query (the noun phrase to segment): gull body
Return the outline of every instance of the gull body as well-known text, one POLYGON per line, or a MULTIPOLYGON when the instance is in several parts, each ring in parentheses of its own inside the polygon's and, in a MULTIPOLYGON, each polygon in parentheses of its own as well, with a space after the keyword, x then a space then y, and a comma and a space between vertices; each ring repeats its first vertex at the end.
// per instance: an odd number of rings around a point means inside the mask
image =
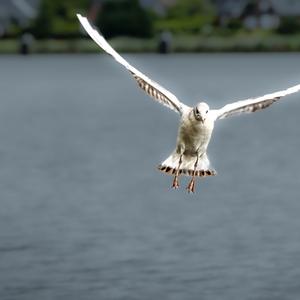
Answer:
POLYGON ((188 192, 195 192, 195 177, 203 177, 216 175, 216 171, 211 168, 207 153, 207 149, 213 132, 215 121, 244 113, 252 113, 266 108, 286 96, 300 91, 300 86, 299 84, 285 90, 265 95, 261 97, 247 99, 231 103, 224 106, 219 109, 210 109, 207 103, 201 102, 194 107, 187 106, 182 102, 172 93, 145 75, 130 64, 112 48, 102 35, 91 25, 87 19, 78 14, 77 16, 82 26, 93 40, 106 52, 129 71, 139 86, 143 90, 156 101, 176 112, 180 115, 180 119, 176 144, 175 148, 171 155, 160 164, 158 168, 163 172, 174 176, 172 187, 177 189, 179 185, 178 179, 180 175, 184 175, 191 176, 191 180, 187 188, 188 192))
MULTIPOLYGON (((210 168, 210 163, 206 152, 213 132, 215 120, 214 112, 209 110, 209 106, 204 102, 200 102, 193 108, 188 109, 183 112, 180 120, 177 137, 176 148, 172 153, 158 168, 162 171, 168 174, 175 175, 172 187, 177 188, 179 187, 178 178, 179 175, 200 176, 200 177, 216 175, 216 171, 210 168)), ((187 188, 193 192, 195 188, 192 180, 192 184, 187 188)))
MULTIPOLYGON (((166 161, 162 163, 162 166, 166 165, 173 168, 176 167, 177 160, 179 159, 180 155, 183 155, 185 159, 183 161, 181 168, 187 171, 183 172, 186 173, 190 168, 190 164, 194 162, 198 158, 199 169, 203 169, 204 165, 200 163, 207 161, 206 154, 207 149, 214 127, 214 118, 210 112, 210 111, 203 113, 203 118, 201 115, 201 120, 197 116, 195 112, 196 108, 191 108, 183 113, 180 119, 175 150, 172 154, 166 161)), ((203 102, 198 104, 203 105, 204 103, 207 108, 208 106, 203 102)), ((207 162, 204 166, 208 167, 207 162)), ((172 174, 173 170, 168 171, 172 174)))

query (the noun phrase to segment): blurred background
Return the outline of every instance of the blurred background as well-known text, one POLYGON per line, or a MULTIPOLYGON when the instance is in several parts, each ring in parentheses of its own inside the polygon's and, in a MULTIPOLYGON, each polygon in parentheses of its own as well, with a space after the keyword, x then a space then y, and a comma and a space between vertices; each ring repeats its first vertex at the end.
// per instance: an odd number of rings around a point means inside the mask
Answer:
POLYGON ((219 51, 298 51, 300 47, 300 2, 295 0, 169 0, 68 0, 64 1, 54 0, 0 0, 0 52, 17 52, 20 48, 20 42, 27 43, 33 52, 92 52, 98 50, 90 40, 82 41, 82 32, 77 22, 76 13, 81 13, 88 16, 93 23, 98 26, 106 37, 113 39, 113 43, 118 50, 130 52, 153 52, 159 49, 163 51, 158 45, 163 41, 167 43, 166 50, 180 52, 219 51))
POLYGON ((244 1, 172 0, 121 0, 117 1, 57 0, 0 0, 0 296, 0 300, 90 300, 143 299, 226 300, 238 299, 261 300, 292 300, 300 298, 300 250, 299 151, 300 147, 299 108, 300 93, 290 96, 262 112, 218 121, 207 153, 218 176, 197 181, 195 195, 189 195, 185 190, 189 178, 180 178, 180 191, 170 189, 172 178, 157 171, 156 166, 168 156, 175 146, 179 115, 153 102, 139 87, 128 72, 100 50, 83 32, 75 16, 77 12, 87 15, 129 62, 171 91, 183 102, 190 105, 206 100, 212 108, 219 108, 227 103, 280 90, 300 83, 300 30, 300 2, 295 0, 244 1))

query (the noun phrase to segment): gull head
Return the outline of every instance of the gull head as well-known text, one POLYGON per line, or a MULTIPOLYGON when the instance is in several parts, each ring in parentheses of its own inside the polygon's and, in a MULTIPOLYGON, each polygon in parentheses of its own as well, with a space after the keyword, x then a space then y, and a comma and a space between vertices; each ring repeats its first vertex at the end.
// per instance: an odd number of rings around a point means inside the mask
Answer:
POLYGON ((197 104, 193 109, 194 116, 197 121, 204 123, 207 117, 207 115, 209 111, 209 106, 205 102, 201 102, 197 104))

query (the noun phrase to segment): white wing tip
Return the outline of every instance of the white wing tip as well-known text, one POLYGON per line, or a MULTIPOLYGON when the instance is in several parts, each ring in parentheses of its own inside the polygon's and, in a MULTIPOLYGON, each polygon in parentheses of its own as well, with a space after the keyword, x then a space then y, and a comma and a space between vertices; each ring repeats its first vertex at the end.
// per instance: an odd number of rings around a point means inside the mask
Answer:
POLYGON ((83 20, 87 20, 87 18, 78 13, 76 15, 80 22, 82 23, 83 20))

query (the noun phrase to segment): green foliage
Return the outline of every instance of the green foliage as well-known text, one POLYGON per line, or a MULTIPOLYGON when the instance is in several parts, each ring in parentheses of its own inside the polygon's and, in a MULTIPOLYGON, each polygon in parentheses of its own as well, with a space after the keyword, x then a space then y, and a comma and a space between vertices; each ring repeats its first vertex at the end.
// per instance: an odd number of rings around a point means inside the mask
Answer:
MULTIPOLYGON (((103 3, 103 6, 97 22, 99 26, 107 37, 111 37, 119 35, 127 35, 139 37, 149 37, 152 35, 153 21, 153 15, 142 8, 139 3, 139 0, 111 0, 103 3)), ((73 38, 79 36, 79 24, 76 16, 76 12, 87 9, 92 2, 89 0, 41 0, 39 13, 32 26, 32 33, 38 38, 45 38, 49 37, 62 38, 73 38)))
POLYGON ((110 38, 116 36, 125 36, 144 37, 148 37, 152 36, 153 30, 153 19, 151 14, 147 11, 142 8, 138 0, 128 0, 116 1, 112 0, 104 3, 103 6, 102 11, 98 18, 97 23, 102 32, 106 37, 110 38))
POLYGON ((292 34, 299 33, 300 31, 300 22, 298 18, 294 17, 285 17, 281 19, 281 22, 279 28, 277 29, 278 33, 283 34, 292 34))
POLYGON ((196 33, 203 32, 205 28, 205 26, 210 26, 212 23, 214 19, 212 16, 198 15, 194 15, 196 16, 182 18, 178 19, 162 19, 157 21, 155 25, 155 29, 158 31, 163 31, 167 30, 172 32, 173 33, 196 33))
POLYGON ((76 12, 77 12, 88 7, 89 1, 87 0, 67 0, 63 1, 59 0, 42 0, 40 6, 39 13, 37 17, 32 26, 32 31, 34 35, 38 38, 55 37, 73 37, 79 35, 79 28, 78 21, 76 17, 76 12))
POLYGON ((168 30, 174 33, 195 33, 204 32, 206 28, 211 27, 214 21, 215 17, 215 12, 213 7, 209 1, 205 0, 179 0, 176 4, 170 8, 165 18, 157 21, 155 26, 157 30, 168 30))
POLYGON ((210 2, 206 0, 178 0, 178 2, 168 10, 168 18, 185 18, 200 15, 213 15, 214 13, 214 9, 210 2))
POLYGON ((229 30, 234 31, 241 30, 243 27, 242 21, 239 19, 232 19, 228 22, 227 27, 229 30))
POLYGON ((54 7, 52 1, 47 1, 45 0, 41 2, 39 13, 33 25, 33 33, 37 38, 41 38, 49 36, 52 30, 53 24, 54 7))

